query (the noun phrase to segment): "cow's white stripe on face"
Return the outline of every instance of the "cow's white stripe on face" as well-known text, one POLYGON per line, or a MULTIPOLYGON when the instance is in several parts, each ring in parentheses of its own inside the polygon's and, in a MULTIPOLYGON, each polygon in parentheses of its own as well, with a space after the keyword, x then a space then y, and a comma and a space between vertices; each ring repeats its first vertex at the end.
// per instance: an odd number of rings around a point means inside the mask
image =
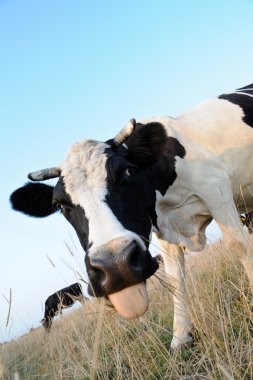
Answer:
POLYGON ((85 140, 80 143, 74 144, 70 150, 66 160, 61 165, 61 172, 64 179, 65 189, 71 198, 73 204, 81 206, 84 210, 89 223, 89 242, 93 244, 91 252, 99 246, 105 244, 118 237, 123 237, 131 240, 135 239, 144 250, 145 246, 141 239, 134 233, 125 229, 109 208, 105 201, 105 197, 108 192, 106 181, 107 176, 106 167, 106 162, 108 158, 105 152, 106 148, 110 148, 108 144, 90 140, 85 140))

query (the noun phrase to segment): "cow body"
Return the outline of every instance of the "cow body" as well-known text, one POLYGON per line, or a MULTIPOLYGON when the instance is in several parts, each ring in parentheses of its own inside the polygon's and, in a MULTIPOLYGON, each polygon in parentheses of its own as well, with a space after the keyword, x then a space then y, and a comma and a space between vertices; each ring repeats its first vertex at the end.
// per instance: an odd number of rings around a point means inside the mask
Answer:
MULTIPOLYGON (((119 313, 132 318, 143 314, 148 306, 144 281, 156 271, 158 264, 151 256, 148 249, 152 227, 156 230, 163 248, 165 268, 175 293, 174 298, 174 327, 171 347, 175 349, 191 342, 191 329, 186 296, 183 247, 193 252, 203 249, 206 241, 205 229, 214 218, 221 229, 224 240, 232 254, 238 255, 248 275, 251 287, 253 287, 253 259, 247 249, 247 234, 244 230, 238 214, 253 210, 253 170, 249 164, 253 151, 253 84, 237 91, 205 102, 176 118, 166 117, 156 117, 136 123, 132 121, 112 140, 105 142, 86 140, 72 147, 67 158, 54 173, 61 176, 55 188, 40 184, 29 184, 13 193, 11 200, 15 209, 34 216, 45 216, 59 209, 75 229, 86 254, 86 266, 90 280, 90 288, 96 295, 109 297, 119 313)), ((31 179, 37 180, 42 177, 40 172, 29 175, 31 179)))
POLYGON ((59 314, 57 313, 62 313, 62 310, 69 307, 73 305, 77 300, 81 302, 84 298, 82 292, 82 287, 78 282, 60 290, 53 294, 48 297, 45 303, 45 310, 44 317, 41 322, 46 331, 49 332, 51 328, 52 324, 53 318, 59 314))
MULTIPOLYGON (((205 242, 205 229, 214 217, 223 231, 222 225, 229 223, 223 220, 228 219, 238 211, 242 213, 253 208, 253 169, 248 164, 252 156, 253 142, 253 128, 243 122, 243 110, 226 100, 221 100, 217 98, 205 103, 176 119, 164 118, 156 118, 166 127, 167 135, 176 137, 185 148, 186 154, 183 158, 176 157, 176 169, 177 177, 173 184, 169 187, 165 195, 157 192, 156 207, 160 235, 173 244, 184 244, 190 251, 197 251, 204 248, 205 242)), ((238 214, 235 222, 229 224, 241 224, 238 214)), ((252 100, 252 113, 253 111, 253 98, 252 100)))

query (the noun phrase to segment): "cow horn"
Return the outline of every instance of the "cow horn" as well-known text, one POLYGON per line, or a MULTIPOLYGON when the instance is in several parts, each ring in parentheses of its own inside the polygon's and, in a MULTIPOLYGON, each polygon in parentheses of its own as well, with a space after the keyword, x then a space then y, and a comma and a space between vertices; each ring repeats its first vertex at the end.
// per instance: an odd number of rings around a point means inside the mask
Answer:
POLYGON ((114 147, 115 146, 119 146, 123 144, 126 140, 129 136, 130 137, 134 130, 135 129, 136 121, 135 119, 131 119, 121 131, 117 134, 113 140, 114 147))
POLYGON ((54 168, 49 168, 40 170, 38 171, 32 172, 28 174, 28 178, 33 181, 41 181, 58 177, 60 176, 61 172, 60 168, 56 167, 52 167, 54 168))

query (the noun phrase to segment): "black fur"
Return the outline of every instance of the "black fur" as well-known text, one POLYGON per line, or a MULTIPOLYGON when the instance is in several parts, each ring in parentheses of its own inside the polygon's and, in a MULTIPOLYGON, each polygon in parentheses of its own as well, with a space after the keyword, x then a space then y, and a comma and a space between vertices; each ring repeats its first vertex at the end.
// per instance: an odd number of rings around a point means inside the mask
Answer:
POLYGON ((164 128, 161 123, 156 122, 152 122, 145 125, 137 122, 134 132, 127 141, 128 151, 128 156, 129 160, 138 166, 139 168, 144 169, 144 168, 154 164, 163 154, 166 144, 166 140, 167 136, 164 128))
POLYGON ((44 317, 41 322, 46 331, 49 332, 50 328, 51 328, 53 319, 58 311, 61 313, 63 308, 66 308, 71 306, 75 303, 76 297, 83 296, 82 291, 82 287, 78 282, 60 290, 53 294, 48 297, 45 303, 45 310, 44 317))
MULTIPOLYGON (((235 91, 240 91, 245 92, 245 90, 248 90, 253 88, 253 83, 252 83, 248 85, 240 88, 235 91)), ((253 90, 251 90, 251 94, 253 91, 253 90)))
POLYGON ((54 189, 53 196, 53 207, 60 207, 63 215, 73 227, 75 230, 82 246, 87 253, 88 248, 89 226, 88 221, 85 215, 85 211, 78 205, 74 205, 71 200, 69 195, 66 193, 65 188, 64 182, 61 176, 54 189))
POLYGON ((30 216, 37 217, 44 217, 48 216, 58 210, 52 206, 52 200, 54 187, 40 183, 32 183, 30 182, 23 186, 19 188, 10 195, 10 201, 14 210, 22 212, 30 216))

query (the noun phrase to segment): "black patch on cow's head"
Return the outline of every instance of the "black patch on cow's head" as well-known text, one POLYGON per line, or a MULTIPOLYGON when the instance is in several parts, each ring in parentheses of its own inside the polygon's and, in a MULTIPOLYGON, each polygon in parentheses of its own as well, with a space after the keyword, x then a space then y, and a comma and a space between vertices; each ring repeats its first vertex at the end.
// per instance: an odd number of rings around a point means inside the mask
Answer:
POLYGON ((80 242, 84 250, 87 251, 88 245, 88 240, 89 228, 88 221, 85 215, 85 212, 81 206, 73 204, 70 197, 66 191, 64 183, 64 178, 60 177, 54 189, 53 193, 53 197, 52 201, 53 207, 59 209, 68 222, 72 225, 76 232, 80 242))
POLYGON ((63 178, 60 177, 55 187, 40 183, 29 182, 22 187, 19 188, 12 193, 10 197, 10 201, 13 209, 33 217, 47 217, 59 210, 75 229, 81 244, 86 251, 88 243, 88 222, 83 209, 79 206, 72 203, 70 196, 66 193, 63 178))
POLYGON ((163 196, 168 189, 175 181, 177 176, 175 166, 176 161, 176 157, 183 158, 186 153, 184 148, 176 138, 168 136, 166 139, 165 147, 162 154, 159 159, 150 169, 150 176, 152 176, 155 185, 155 190, 158 190, 163 196))
POLYGON ((145 243, 148 241, 151 229, 151 225, 157 226, 157 218, 155 210, 156 195, 155 191, 158 190, 163 196, 171 184, 172 185, 176 178, 175 164, 176 156, 183 158, 185 154, 185 150, 178 140, 172 137, 167 136, 165 128, 161 123, 156 122, 152 122, 145 125, 137 122, 134 132, 126 141, 127 149, 121 146, 116 150, 108 150, 107 173, 107 181, 108 193, 106 197, 106 201, 113 212, 124 227, 136 233, 140 236, 144 237, 145 243))
POLYGON ((54 187, 40 183, 36 183, 28 182, 27 184, 19 188, 12 193, 10 197, 10 201, 14 210, 22 212, 30 216, 37 217, 44 217, 48 216, 58 210, 52 206, 52 199, 54 187))
POLYGON ((137 124, 134 132, 127 141, 128 151, 128 157, 130 161, 137 165, 139 169, 143 169, 152 165, 161 157, 166 146, 166 140, 167 136, 164 128, 161 123, 156 122, 152 122, 145 125, 138 123, 137 124))
POLYGON ((253 84, 252 84, 250 85, 249 85, 239 89, 232 93, 220 95, 219 99, 229 100, 228 101, 241 107, 244 113, 243 121, 251 127, 253 127, 253 84))

